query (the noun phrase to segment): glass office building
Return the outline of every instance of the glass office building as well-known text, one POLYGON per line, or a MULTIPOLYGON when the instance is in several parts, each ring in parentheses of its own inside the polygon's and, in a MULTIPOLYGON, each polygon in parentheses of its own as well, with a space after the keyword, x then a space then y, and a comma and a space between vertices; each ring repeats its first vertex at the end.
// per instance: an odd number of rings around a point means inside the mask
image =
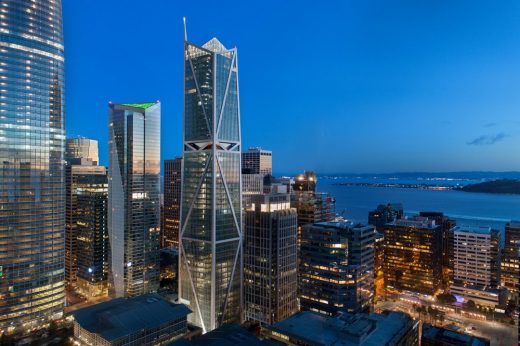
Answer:
POLYGON ((110 293, 117 297, 132 297, 155 291, 159 288, 160 184, 160 102, 128 104, 109 104, 109 202, 108 225, 110 252, 109 262, 111 270, 109 278, 111 284, 110 293))
POLYGON ((70 163, 75 164, 74 160, 80 159, 84 159, 92 161, 95 165, 99 163, 98 149, 98 141, 96 140, 80 137, 75 137, 73 138, 67 138, 66 141, 65 156, 65 160, 70 163))
POLYGON ((64 299, 64 229, 65 225, 63 156, 64 144, 64 56, 61 0, 22 1, 18 0, 1 0, 0 5, 0 216, 0 331, 11 331, 18 326, 29 327, 62 315, 64 299))
POLYGON ((241 318, 242 238, 241 223, 241 158, 237 49, 226 49, 215 37, 201 47, 185 41, 185 91, 183 180, 182 187, 180 253, 179 260, 180 271, 179 294, 182 302, 187 304, 193 312, 189 318, 191 322, 201 327, 205 333, 229 322, 239 322, 241 318))

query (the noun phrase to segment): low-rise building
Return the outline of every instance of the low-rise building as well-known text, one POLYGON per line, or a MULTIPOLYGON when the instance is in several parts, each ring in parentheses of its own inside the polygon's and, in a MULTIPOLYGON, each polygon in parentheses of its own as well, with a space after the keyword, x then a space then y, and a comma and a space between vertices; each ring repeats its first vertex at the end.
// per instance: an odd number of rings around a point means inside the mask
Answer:
POLYGON ((190 338, 186 338, 178 340, 168 345, 169 346, 232 346, 241 345, 254 346, 271 345, 271 344, 261 340, 251 333, 242 327, 236 324, 227 324, 203 335, 190 338))
POLYGON ((428 324, 423 325, 421 341, 422 346, 490 346, 490 340, 443 328, 436 327, 428 324))
POLYGON ((351 346, 374 346, 378 345, 399 346, 412 346, 419 345, 418 323, 405 313, 385 311, 381 314, 374 313, 340 314, 335 317, 329 317, 315 313, 303 311, 271 326, 263 326, 261 335, 268 340, 276 341, 286 345, 313 346, 330 346, 334 345, 351 346))
POLYGON ((74 339, 82 345, 107 346, 140 345, 140 346, 165 345, 185 335, 188 331, 187 316, 192 311, 183 304, 173 304, 164 300, 157 293, 151 293, 132 298, 119 298, 81 309, 74 313, 74 339))

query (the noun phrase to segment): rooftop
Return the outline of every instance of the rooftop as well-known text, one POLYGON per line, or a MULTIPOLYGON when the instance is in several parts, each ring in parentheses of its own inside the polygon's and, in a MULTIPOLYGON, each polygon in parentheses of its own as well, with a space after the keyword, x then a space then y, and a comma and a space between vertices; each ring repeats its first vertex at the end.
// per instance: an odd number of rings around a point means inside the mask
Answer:
POLYGON ((155 105, 158 102, 149 102, 145 103, 135 103, 119 104, 122 106, 135 108, 146 109, 155 105))
POLYGON ((192 311, 184 305, 170 303, 161 298, 157 293, 151 293, 132 298, 119 298, 81 309, 73 314, 75 321, 88 331, 99 335, 107 341, 113 341, 125 336, 139 332, 145 329, 155 328, 177 319, 187 316, 192 311))
POLYGON ((212 331, 201 336, 195 337, 191 340, 181 339, 170 344, 168 346, 228 346, 242 345, 255 346, 268 345, 269 343, 260 340, 245 329, 236 324, 227 324, 229 325, 224 325, 212 331))
POLYGON ((491 227, 483 226, 470 226, 460 225, 462 226, 457 226, 453 228, 453 232, 464 233, 474 233, 486 235, 490 235, 493 231, 491 227))
POLYGON ((333 346, 377 346, 386 344, 390 344, 391 340, 399 339, 412 328, 415 322, 406 314, 398 312, 386 312, 382 314, 378 314, 374 313, 368 314, 361 313, 357 314, 345 314, 334 317, 329 317, 311 312, 305 311, 296 314, 285 320, 277 323, 267 329, 293 337, 314 345, 333 346))
POLYGON ((433 340, 441 341, 441 340, 450 342, 450 344, 454 344, 462 346, 484 346, 489 345, 489 341, 487 339, 481 338, 447 329, 437 327, 426 324, 423 327, 423 333, 422 338, 433 340))

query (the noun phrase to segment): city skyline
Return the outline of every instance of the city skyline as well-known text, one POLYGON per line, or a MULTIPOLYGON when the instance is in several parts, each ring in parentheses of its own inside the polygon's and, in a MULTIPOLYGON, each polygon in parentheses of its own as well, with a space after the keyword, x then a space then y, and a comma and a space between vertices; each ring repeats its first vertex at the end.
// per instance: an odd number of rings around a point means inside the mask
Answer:
POLYGON ((65 16, 74 20, 65 21, 67 52, 67 134, 94 137, 100 141, 101 164, 107 164, 106 131, 99 131, 98 124, 107 122, 103 106, 107 101, 122 102, 160 99, 163 105, 163 133, 162 158, 172 158, 182 153, 182 17, 186 15, 192 40, 204 43, 213 36, 220 37, 224 45, 235 42, 243 53, 242 80, 243 148, 259 146, 277 153, 273 163, 277 173, 289 173, 312 169, 320 173, 489 170, 498 171, 520 170, 518 155, 508 148, 520 146, 520 125, 517 115, 520 108, 513 94, 520 74, 514 65, 520 55, 519 36, 510 34, 518 25, 513 15, 519 4, 507 1, 489 8, 482 3, 462 3, 412 4, 393 8, 383 3, 363 4, 333 3, 326 6, 291 6, 290 2, 282 4, 248 5, 232 3, 208 4, 203 12, 188 3, 149 2, 145 4, 112 2, 96 2, 64 3, 65 16), (137 51, 121 60, 112 53, 144 40, 155 47, 153 56, 137 51), (154 11, 157 19, 152 23, 129 26, 124 23, 147 11, 154 11), (147 88, 129 87, 120 81, 138 79, 147 88), (282 138, 272 131, 273 125, 279 128, 292 128, 282 138), (324 64, 318 63, 323 48, 331 58, 324 64), (97 24, 92 28, 88 23, 94 18, 97 24), (250 14, 263 19, 258 23, 250 14), (383 152, 389 145, 395 149, 383 152))

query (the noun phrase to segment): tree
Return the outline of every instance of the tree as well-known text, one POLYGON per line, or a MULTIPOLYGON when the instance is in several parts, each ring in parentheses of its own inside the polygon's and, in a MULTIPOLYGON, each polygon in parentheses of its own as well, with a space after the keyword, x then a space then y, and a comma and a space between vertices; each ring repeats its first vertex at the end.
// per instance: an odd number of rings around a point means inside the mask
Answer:
POLYGON ((0 338, 0 346, 10 346, 14 345, 14 341, 12 337, 4 333, 3 333, 0 338))
POLYGON ((447 293, 443 294, 439 294, 437 297, 437 299, 440 303, 447 304, 453 304, 457 301, 455 296, 451 294, 447 293))
POLYGON ((471 309, 475 309, 476 305, 476 303, 472 300, 468 300, 466 304, 466 307, 471 309))

